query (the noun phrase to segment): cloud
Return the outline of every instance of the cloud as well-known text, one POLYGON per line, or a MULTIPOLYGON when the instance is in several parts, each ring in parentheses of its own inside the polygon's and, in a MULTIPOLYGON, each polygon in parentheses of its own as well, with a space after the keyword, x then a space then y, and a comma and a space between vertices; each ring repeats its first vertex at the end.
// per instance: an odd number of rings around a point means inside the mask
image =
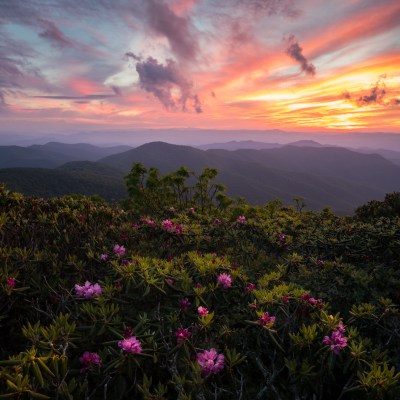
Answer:
POLYGON ((302 54, 303 49, 302 48, 297 41, 294 35, 290 35, 288 39, 287 38, 288 47, 285 52, 293 59, 299 63, 302 71, 309 75, 314 76, 316 72, 316 69, 314 65, 308 61, 306 57, 302 54))
POLYGON ((34 96, 30 96, 33 98, 49 99, 60 100, 101 100, 112 97, 115 97, 115 95, 107 94, 92 94, 94 95, 76 96, 72 96, 54 95, 34 96))
POLYGON ((347 91, 343 93, 343 98, 355 104, 359 107, 369 106, 370 105, 393 106, 400 104, 400 100, 395 98, 390 99, 386 99, 387 94, 387 90, 385 80, 387 78, 386 74, 380 76, 377 82, 372 86, 370 88, 368 92, 362 92, 354 96, 347 91))
POLYGON ((147 15, 146 15, 149 28, 157 34, 165 37, 168 41, 172 51, 176 57, 183 61, 192 61, 196 59, 199 48, 198 42, 194 32, 194 28, 188 15, 177 15, 165 2, 158 0, 147 0, 147 15))
POLYGON ((64 35, 61 30, 57 28, 53 22, 44 19, 40 19, 41 24, 45 30, 39 34, 39 36, 48 40, 54 45, 62 48, 69 47, 73 47, 73 42, 64 35))
POLYGON ((290 18, 296 18, 301 15, 301 10, 300 10, 294 6, 294 0, 238 0, 239 3, 245 6, 253 9, 257 12, 264 12, 270 15, 282 15, 286 16, 290 18))
POLYGON ((120 88, 117 86, 112 85, 111 88, 113 90, 116 95, 121 96, 122 96, 122 92, 120 88))
POLYGON ((193 85, 184 75, 175 61, 170 59, 166 61, 165 65, 161 64, 154 58, 149 57, 144 61, 137 62, 136 66, 136 70, 139 75, 139 84, 141 88, 155 96, 164 106, 168 110, 172 111, 181 108, 182 111, 187 111, 187 105, 188 101, 192 101, 192 106, 197 113, 202 113, 201 103, 197 94, 193 93, 193 85))

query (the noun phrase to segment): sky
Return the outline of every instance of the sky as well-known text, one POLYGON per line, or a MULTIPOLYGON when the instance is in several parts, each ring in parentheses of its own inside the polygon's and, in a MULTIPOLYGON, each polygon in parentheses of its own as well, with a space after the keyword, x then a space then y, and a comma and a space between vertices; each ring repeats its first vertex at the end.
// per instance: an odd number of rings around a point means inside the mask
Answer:
POLYGON ((173 128, 270 130, 275 129, 298 132, 400 132, 400 0, 78 0, 0 0, 0 132, 70 132, 109 129, 168 129, 173 128))

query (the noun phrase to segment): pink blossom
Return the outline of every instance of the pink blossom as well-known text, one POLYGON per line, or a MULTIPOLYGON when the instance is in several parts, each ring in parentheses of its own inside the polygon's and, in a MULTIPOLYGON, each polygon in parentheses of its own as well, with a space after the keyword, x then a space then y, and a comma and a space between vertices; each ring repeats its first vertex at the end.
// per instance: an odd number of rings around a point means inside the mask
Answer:
POLYGON ((189 210, 190 213, 194 214, 195 212, 195 210, 192 206, 189 210))
POLYGON ((167 219, 167 220, 162 221, 162 227, 168 232, 172 231, 174 227, 174 225, 171 221, 167 219))
POLYGON ((85 372, 93 367, 101 365, 102 361, 101 357, 96 353, 92 353, 85 351, 87 352, 84 352, 83 356, 79 358, 80 363, 85 367, 80 370, 81 373, 85 372))
POLYGON ((183 226, 179 224, 177 224, 176 226, 175 224, 174 230, 175 228, 175 232, 177 235, 181 235, 183 231, 183 226))
POLYGON ((118 346, 125 352, 128 353, 141 353, 142 351, 141 343, 140 342, 135 336, 130 336, 132 337, 126 338, 118 342, 118 346))
POLYGON ((317 259, 316 264, 316 266, 320 267, 323 266, 324 262, 323 260, 319 259, 317 259))
POLYGON ((279 233, 278 238, 278 239, 280 243, 284 243, 286 240, 286 238, 284 234, 283 233, 279 233))
POLYGON ((103 261, 107 261, 109 257, 107 254, 101 254, 100 256, 100 260, 103 261))
POLYGON ((178 330, 175 335, 177 339, 177 343, 180 344, 181 344, 190 338, 191 334, 188 329, 189 328, 178 328, 178 330))
POLYGON ((246 292, 250 292, 254 290, 255 290, 255 285, 254 283, 250 283, 248 284, 244 287, 244 288, 246 292))
POLYGON ((176 285, 175 284, 175 280, 172 278, 167 278, 166 281, 166 283, 172 286, 176 285))
POLYGON ((115 244, 113 248, 113 252, 118 256, 124 256, 126 251, 125 247, 122 244, 121 246, 117 244, 115 244))
POLYGON ((174 207, 170 207, 169 210, 170 212, 174 212, 175 210, 175 208, 174 207))
POLYGON ((198 309, 198 314, 201 316, 207 316, 209 314, 209 310, 205 307, 199 306, 198 309))
POLYGON ((255 302, 252 303, 248 305, 253 309, 254 309, 258 308, 259 304, 255 302))
POLYGON ((6 281, 6 283, 12 290, 15 286, 16 278, 12 277, 8 278, 6 281))
POLYGON ((188 299, 189 298, 185 298, 183 299, 179 302, 180 308, 180 310, 184 312, 185 311, 187 311, 191 304, 188 299))
POLYGON ((290 303, 289 302, 289 297, 285 295, 282 296, 282 301, 286 304, 290 303))
POLYGON ((270 328, 274 325, 276 318, 275 316, 269 316, 269 314, 270 313, 266 312, 264 314, 259 317, 259 324, 266 327, 270 328))
POLYGON ((198 289, 202 288, 202 284, 199 282, 198 282, 193 286, 198 289))
POLYGON ((208 376, 213 374, 217 374, 224 369, 224 358, 223 354, 218 354, 215 348, 211 348, 210 350, 206 350, 201 353, 197 353, 197 360, 201 368, 203 376, 208 376))
POLYGON ((244 224, 246 220, 246 217, 244 216, 240 216, 237 218, 237 222, 241 224, 244 224))
POLYGON ((217 283, 225 289, 229 288, 232 284, 232 280, 231 275, 225 273, 221 273, 217 278, 217 283))
POLYGON ((101 294, 103 290, 99 284, 97 283, 93 284, 88 281, 87 280, 83 286, 81 286, 77 284, 75 286, 75 291, 78 296, 83 297, 86 299, 90 299, 95 297, 101 295, 101 294))
POLYGON ((323 340, 323 344, 328 345, 330 346, 330 350, 334 352, 335 354, 339 354, 342 349, 347 346, 347 342, 348 338, 343 335, 345 331, 345 329, 342 322, 340 321, 338 325, 337 330, 333 331, 330 336, 325 336, 323 340))

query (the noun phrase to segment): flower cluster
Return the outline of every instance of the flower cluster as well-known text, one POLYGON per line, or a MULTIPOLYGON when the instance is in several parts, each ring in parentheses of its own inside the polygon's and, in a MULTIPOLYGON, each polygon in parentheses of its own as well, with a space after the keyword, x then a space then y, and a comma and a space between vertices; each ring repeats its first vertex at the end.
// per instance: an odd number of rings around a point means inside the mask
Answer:
POLYGON ((168 232, 173 232, 177 234, 178 235, 182 234, 183 227, 181 226, 183 225, 175 224, 167 219, 163 221, 162 221, 161 225, 163 229, 164 229, 168 232))
POLYGON ((83 367, 80 371, 82 373, 87 371, 93 367, 101 365, 102 361, 101 357, 96 353, 92 353, 85 351, 87 352, 84 352, 83 356, 79 358, 80 363, 84 366, 83 367))
POLYGON ((255 290, 255 285, 254 283, 251 283, 247 284, 244 288, 244 289, 246 292, 250 292, 254 290, 255 290))
POLYGON ((113 250, 114 254, 121 257, 125 255, 126 250, 124 246, 122 245, 115 244, 113 248, 113 250))
POLYGON ((101 254, 100 256, 100 260, 103 261, 107 261, 109 257, 107 254, 101 254))
POLYGON ((225 289, 229 288, 232 284, 232 280, 231 275, 225 273, 221 273, 217 278, 217 282, 219 286, 221 286, 225 289))
POLYGON ((6 283, 12 290, 15 286, 16 278, 12 277, 10 279, 9 277, 6 281, 6 283))
POLYGON ((206 316, 209 314, 209 310, 206 307, 200 306, 198 308, 198 314, 201 316, 206 316))
POLYGON ((90 299, 95 297, 101 295, 101 294, 103 290, 101 286, 97 283, 93 284, 88 281, 87 280, 83 286, 81 286, 77 284, 75 286, 75 291, 78 296, 83 297, 86 299, 90 299))
POLYGON ((332 351, 336 354, 339 354, 342 349, 347 346, 347 342, 348 338, 344 336, 345 330, 342 321, 340 321, 336 330, 332 332, 330 336, 325 336, 323 340, 324 345, 329 345, 331 350, 332 351))
POLYGON ((211 348, 210 350, 206 350, 201 353, 197 353, 197 360, 201 368, 202 374, 204 376, 208 376, 213 374, 217 374, 224 369, 224 358, 223 354, 218 354, 215 348, 211 348))
POLYGON ((131 336, 131 337, 126 338, 118 342, 118 345, 124 352, 129 353, 141 353, 142 351, 141 343, 140 342, 135 336, 131 336))
POLYGON ((246 217, 244 216, 240 216, 237 218, 237 222, 241 224, 244 224, 246 220, 246 217))
POLYGON ((175 335, 177 339, 177 343, 180 344, 181 344, 190 338, 191 334, 188 329, 189 328, 178 328, 178 330, 175 335))
POLYGON ((180 308, 180 310, 184 312, 188 310, 191 304, 189 300, 187 299, 189 298, 182 298, 184 299, 180 300, 179 304, 180 308))
POLYGON ((260 316, 258 321, 260 325, 270 328, 274 325, 276 318, 275 316, 269 316, 269 314, 270 313, 266 312, 260 316))
POLYGON ((311 305, 313 305, 319 307, 323 307, 324 304, 323 303, 322 299, 316 299, 312 297, 311 296, 310 294, 306 293, 300 296, 300 298, 305 302, 311 305))

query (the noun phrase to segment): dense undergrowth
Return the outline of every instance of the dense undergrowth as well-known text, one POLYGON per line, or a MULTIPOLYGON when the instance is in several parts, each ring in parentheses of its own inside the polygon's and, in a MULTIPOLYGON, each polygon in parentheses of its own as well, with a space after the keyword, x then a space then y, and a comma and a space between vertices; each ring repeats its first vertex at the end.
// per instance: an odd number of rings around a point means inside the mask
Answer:
MULTIPOLYGON (((103 202, 82 197, 69 197, 47 200, 24 197, 0 187, 0 398, 37 399, 339 399, 396 399, 400 390, 400 313, 400 218, 394 214, 369 220, 366 205, 356 217, 338 217, 328 210, 316 213, 282 207, 277 201, 262 207, 252 207, 240 202, 234 205, 221 195, 218 209, 192 196, 193 202, 175 202, 154 207, 146 196, 124 205, 130 209, 112 208, 103 202)), ((135 176, 127 183, 133 200, 134 186, 143 181, 135 176)))

